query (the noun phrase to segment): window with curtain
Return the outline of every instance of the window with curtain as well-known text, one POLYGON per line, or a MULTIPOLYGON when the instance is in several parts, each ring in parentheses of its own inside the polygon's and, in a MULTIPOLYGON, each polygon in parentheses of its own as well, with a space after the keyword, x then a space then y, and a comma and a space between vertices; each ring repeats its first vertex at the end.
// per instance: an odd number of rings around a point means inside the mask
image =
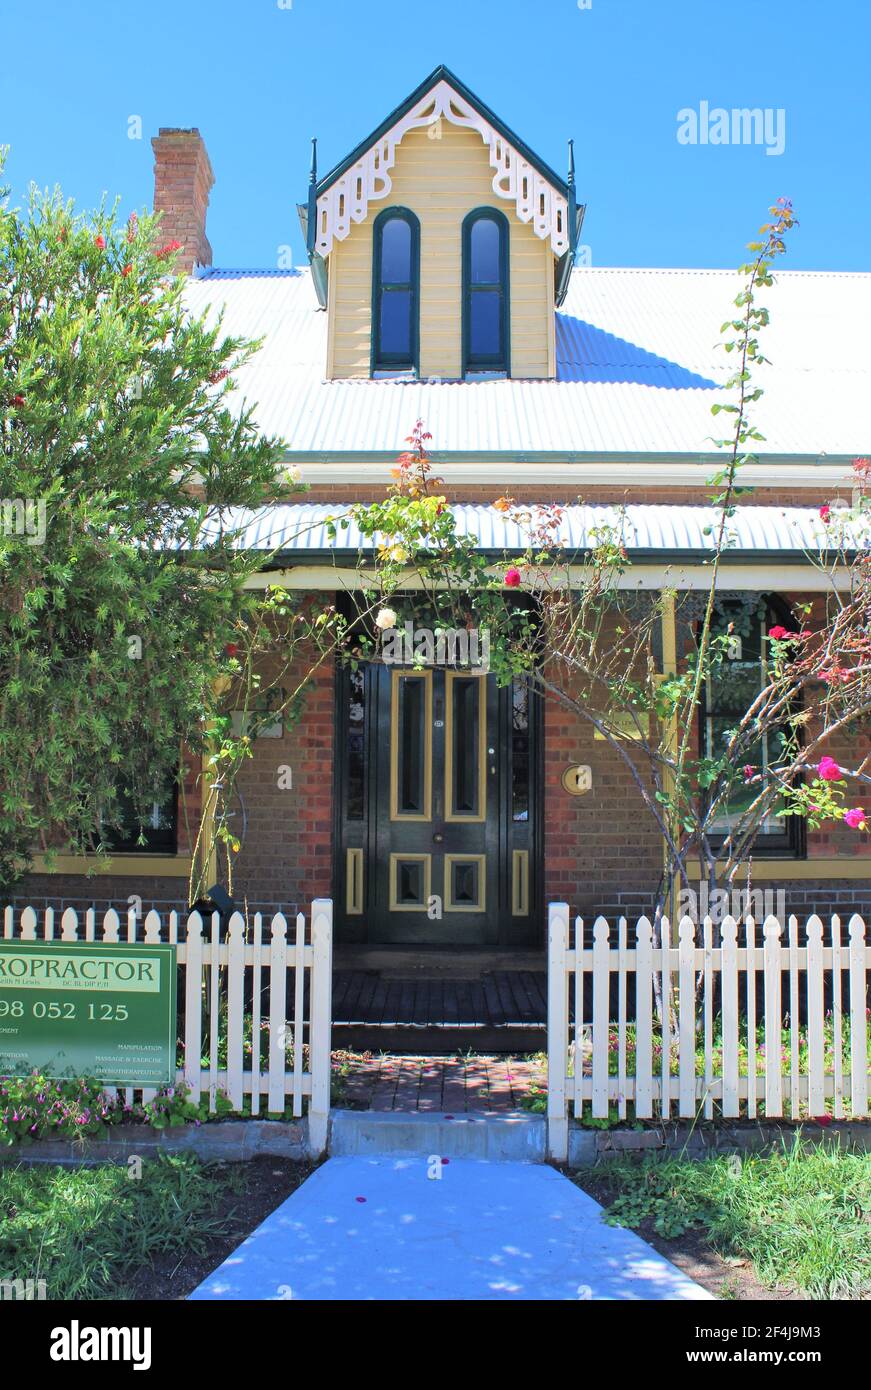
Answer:
MULTIPOLYGON (((791 619, 777 600, 760 596, 754 605, 726 598, 718 602, 713 629, 716 636, 728 636, 726 653, 713 670, 704 690, 701 714, 701 746, 706 756, 716 756, 727 745, 731 731, 735 729, 757 695, 767 683, 766 669, 769 627, 779 622, 791 627, 791 619)), ((798 857, 803 851, 801 818, 778 816, 776 804, 760 827, 752 853, 798 857)), ((745 784, 738 778, 727 806, 722 806, 714 825, 715 831, 724 836, 759 795, 760 782, 745 784)), ((781 757, 781 733, 773 729, 757 741, 741 759, 762 772, 781 757)))
POLYGON ((397 375, 418 372, 419 279, 419 223, 415 214, 403 208, 390 208, 380 213, 374 225, 373 272, 372 374, 397 375))
POLYGON ((464 373, 509 373, 509 228, 505 216, 496 209, 482 208, 469 213, 463 224, 463 351, 464 373))

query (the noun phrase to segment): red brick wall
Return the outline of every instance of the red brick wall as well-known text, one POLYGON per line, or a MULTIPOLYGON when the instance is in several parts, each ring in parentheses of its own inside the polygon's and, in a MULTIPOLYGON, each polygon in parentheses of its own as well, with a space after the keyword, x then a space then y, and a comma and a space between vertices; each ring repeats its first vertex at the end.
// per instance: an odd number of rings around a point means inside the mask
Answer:
POLYGON ((254 906, 276 906, 295 911, 316 897, 331 895, 331 841, 332 837, 334 676, 331 662, 320 668, 307 690, 301 718, 281 739, 263 738, 255 742, 252 761, 243 767, 238 784, 248 812, 248 828, 245 843, 234 864, 234 896, 254 906), (279 786, 279 769, 290 767, 292 785, 285 789, 279 786))
POLYGON ((546 901, 569 901, 574 911, 585 914, 611 912, 619 892, 635 893, 647 900, 654 891, 662 865, 662 852, 654 820, 644 808, 630 771, 605 741, 595 739, 591 724, 550 698, 545 703, 545 853, 544 876, 546 901), (593 789, 580 796, 571 795, 562 785, 562 775, 573 762, 591 765, 593 789))
MULTIPOLYGON (((567 505, 578 502, 615 504, 630 503, 697 505, 709 503, 713 490, 710 486, 659 486, 653 480, 649 484, 609 485, 596 483, 558 484, 526 484, 514 486, 504 482, 475 485, 450 482, 438 486, 438 492, 452 502, 488 504, 508 493, 518 502, 545 504, 556 502, 567 505)), ((742 505, 818 506, 839 496, 850 502, 850 488, 757 488, 740 500, 742 505)), ((313 502, 366 502, 383 500, 389 484, 372 485, 320 484, 315 481, 317 474, 316 466, 303 470, 306 481, 313 483, 306 500, 313 502)), ((434 464, 434 472, 438 474, 438 465, 434 464)))

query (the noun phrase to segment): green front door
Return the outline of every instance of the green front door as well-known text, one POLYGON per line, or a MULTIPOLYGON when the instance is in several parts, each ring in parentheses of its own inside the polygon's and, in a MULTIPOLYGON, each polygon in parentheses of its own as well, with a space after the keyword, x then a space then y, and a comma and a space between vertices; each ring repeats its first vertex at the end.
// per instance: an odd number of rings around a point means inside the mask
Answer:
POLYGON ((336 900, 339 939, 401 944, 501 946, 534 942, 538 878, 535 779, 538 739, 526 687, 499 689, 493 676, 461 670, 417 669, 370 663, 339 677, 336 900))

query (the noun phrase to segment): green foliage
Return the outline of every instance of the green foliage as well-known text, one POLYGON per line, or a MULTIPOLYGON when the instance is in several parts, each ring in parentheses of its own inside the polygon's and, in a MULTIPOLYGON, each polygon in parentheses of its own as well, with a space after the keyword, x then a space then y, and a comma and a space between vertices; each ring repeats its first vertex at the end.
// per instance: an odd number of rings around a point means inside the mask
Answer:
POLYGON ((249 623, 260 599, 243 590, 244 578, 256 564, 233 547, 236 534, 224 515, 227 505, 252 508, 293 491, 278 470, 282 441, 259 434, 250 407, 231 408, 233 374, 258 346, 224 334, 219 321, 193 318, 184 310, 182 277, 173 277, 174 243, 160 247, 158 225, 147 216, 119 225, 113 208, 81 216, 60 195, 33 191, 28 217, 0 205, 0 497, 10 503, 0 522, 0 893, 22 872, 33 846, 83 852, 100 848, 119 821, 119 793, 130 799, 140 819, 179 767, 180 745, 199 752, 216 702, 212 683, 221 672, 224 647, 237 625, 249 623))
POLYGON ((653 1228, 662 1238, 673 1239, 691 1229, 703 1229, 714 1249, 724 1256, 750 1259, 761 1284, 795 1287, 807 1297, 818 1299, 867 1296, 871 1278, 871 1156, 827 1146, 804 1147, 798 1135, 790 1146, 770 1155, 720 1156, 695 1162, 647 1154, 641 1161, 615 1159, 607 1164, 607 1184, 617 1194, 608 1207, 606 1220, 616 1225, 653 1228))
POLYGON ((210 1114, 208 1104, 191 1102, 187 1086, 179 1085, 160 1088, 153 1099, 145 1103, 126 1104, 119 1092, 110 1092, 92 1078, 53 1080, 37 1072, 21 1078, 0 1078, 0 1144, 9 1146, 44 1138, 79 1139, 100 1134, 107 1128, 123 1123, 144 1123, 158 1129, 222 1118, 233 1109, 225 1095, 218 1094, 215 1115, 210 1114))
POLYGON ((234 1212, 217 1213, 228 1194, 240 1193, 244 1177, 241 1167, 222 1169, 202 1165, 187 1156, 165 1156, 143 1163, 141 1177, 133 1178, 124 1164, 72 1169, 45 1166, 0 1168, 0 1279, 44 1279, 49 1300, 117 1300, 132 1296, 126 1282, 160 1255, 201 1256, 215 1238, 231 1234, 234 1212))

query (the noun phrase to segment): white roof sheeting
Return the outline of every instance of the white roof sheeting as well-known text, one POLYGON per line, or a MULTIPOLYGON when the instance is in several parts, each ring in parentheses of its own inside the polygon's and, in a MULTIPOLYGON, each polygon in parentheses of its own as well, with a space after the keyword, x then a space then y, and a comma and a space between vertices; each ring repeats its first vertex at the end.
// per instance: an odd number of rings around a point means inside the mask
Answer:
MULTIPOLYGON (((559 535, 568 556, 591 548, 595 532, 610 526, 629 553, 678 556, 707 555, 713 552, 720 511, 712 506, 628 504, 624 509, 603 505, 578 505, 563 508, 559 535)), ((238 548, 259 551, 354 554, 373 549, 372 539, 362 536, 353 521, 345 528, 337 525, 335 540, 331 537, 329 525, 350 512, 350 504, 303 503, 268 507, 256 512, 230 511, 225 514, 225 527, 239 530, 238 548)), ((840 540, 836 511, 827 533, 816 508, 753 506, 740 507, 728 522, 729 556, 749 557, 775 554, 800 560, 840 540)), ((454 503, 451 507, 460 536, 475 535, 482 551, 523 552, 529 547, 528 528, 492 506, 454 503)), ((845 533, 844 548, 855 547, 855 539, 845 533)), ((205 529, 205 536, 214 535, 214 525, 205 529)))
MULTIPOLYGON (((517 461, 528 455, 710 455, 712 437, 728 435, 731 416, 709 413, 734 363, 719 345, 721 324, 731 315, 740 278, 732 271, 578 268, 574 271, 567 300, 557 315, 558 378, 554 381, 509 380, 470 382, 325 381, 327 318, 318 308, 308 271, 208 271, 188 282, 185 295, 192 312, 223 310, 227 333, 265 340, 263 347, 238 374, 237 400, 256 404, 255 417, 262 431, 284 437, 292 454, 333 459, 346 454, 397 454, 417 417, 425 421, 437 454, 471 455, 501 453, 517 461)), ((753 408, 753 420, 766 437, 758 455, 851 457, 871 453, 871 334, 871 273, 783 272, 763 295, 772 315, 761 344, 772 365, 759 367, 757 378, 766 393, 753 408)))

